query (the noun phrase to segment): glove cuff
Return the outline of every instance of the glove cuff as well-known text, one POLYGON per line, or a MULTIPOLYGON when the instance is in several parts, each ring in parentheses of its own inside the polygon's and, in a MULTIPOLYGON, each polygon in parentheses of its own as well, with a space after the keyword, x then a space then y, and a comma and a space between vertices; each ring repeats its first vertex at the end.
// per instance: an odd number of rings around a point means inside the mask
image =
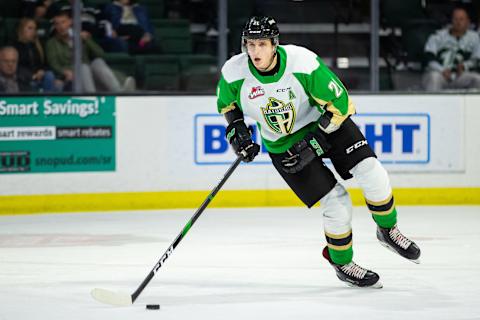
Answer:
POLYGON ((312 135, 310 138, 309 136, 307 141, 310 146, 318 157, 320 157, 325 154, 326 150, 323 149, 320 143, 315 136, 312 135))

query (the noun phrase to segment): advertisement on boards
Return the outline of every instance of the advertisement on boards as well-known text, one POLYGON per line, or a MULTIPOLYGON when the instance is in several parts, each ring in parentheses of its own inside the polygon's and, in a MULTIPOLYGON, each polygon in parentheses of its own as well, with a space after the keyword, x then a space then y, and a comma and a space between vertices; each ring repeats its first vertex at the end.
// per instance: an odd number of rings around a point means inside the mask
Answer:
POLYGON ((115 97, 13 97, 11 98, 0 98, 0 174, 19 173, 105 171, 115 171, 115 97))
MULTIPOLYGON (((422 97, 418 99, 399 96, 390 99, 388 105, 384 104, 385 100, 372 96, 356 97, 358 113, 352 118, 365 136, 368 143, 389 171, 460 171, 464 170, 463 147, 464 139, 462 125, 464 121, 464 107, 459 99, 435 97, 422 97)), ((194 117, 194 162, 198 165, 212 165, 229 164, 235 158, 225 137, 226 124, 224 117, 215 113, 196 113, 194 117)), ((265 165, 271 163, 266 148, 262 146, 260 154, 251 165, 265 165)), ((260 135, 254 122, 247 118, 246 123, 254 127, 253 138, 258 144, 261 140, 260 135)))

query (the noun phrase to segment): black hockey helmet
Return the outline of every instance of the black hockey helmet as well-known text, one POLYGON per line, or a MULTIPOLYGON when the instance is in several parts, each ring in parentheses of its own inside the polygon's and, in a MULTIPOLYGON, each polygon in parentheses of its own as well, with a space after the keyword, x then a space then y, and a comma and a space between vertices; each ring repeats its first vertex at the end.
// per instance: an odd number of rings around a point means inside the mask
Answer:
POLYGON ((244 27, 242 33, 242 49, 245 49, 246 40, 251 39, 272 39, 272 44, 276 47, 279 42, 279 30, 276 22, 274 18, 266 16, 254 16, 249 18, 244 27))

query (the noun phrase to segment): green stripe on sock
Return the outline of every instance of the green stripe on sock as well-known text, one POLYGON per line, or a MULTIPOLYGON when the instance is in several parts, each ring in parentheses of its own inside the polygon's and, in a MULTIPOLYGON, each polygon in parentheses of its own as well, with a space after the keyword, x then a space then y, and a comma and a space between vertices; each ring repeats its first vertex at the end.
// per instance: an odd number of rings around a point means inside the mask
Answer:
POLYGON ((336 264, 338 264, 342 265, 347 264, 351 262, 353 257, 353 249, 351 246, 349 249, 345 250, 336 250, 329 248, 328 249, 331 260, 336 264))
POLYGON ((372 212, 372 216, 374 220, 377 224, 378 225, 383 228, 390 228, 394 226, 397 222, 397 215, 396 208, 394 208, 392 212, 390 214, 386 215, 377 215, 373 213, 372 212))

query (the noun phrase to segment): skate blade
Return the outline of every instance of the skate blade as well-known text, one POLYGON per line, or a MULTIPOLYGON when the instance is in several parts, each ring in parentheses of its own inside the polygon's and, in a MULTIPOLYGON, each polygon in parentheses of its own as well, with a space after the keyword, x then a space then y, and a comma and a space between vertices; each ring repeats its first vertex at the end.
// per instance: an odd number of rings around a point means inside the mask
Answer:
POLYGON ((405 259, 412 262, 416 264, 420 264, 420 258, 416 259, 409 259, 399 254, 396 250, 386 243, 379 241, 380 244, 389 250, 405 259))
POLYGON ((383 284, 379 281, 376 282, 376 283, 370 286, 358 286, 354 284, 347 282, 346 281, 347 286, 352 288, 367 289, 379 289, 383 288, 383 284))

